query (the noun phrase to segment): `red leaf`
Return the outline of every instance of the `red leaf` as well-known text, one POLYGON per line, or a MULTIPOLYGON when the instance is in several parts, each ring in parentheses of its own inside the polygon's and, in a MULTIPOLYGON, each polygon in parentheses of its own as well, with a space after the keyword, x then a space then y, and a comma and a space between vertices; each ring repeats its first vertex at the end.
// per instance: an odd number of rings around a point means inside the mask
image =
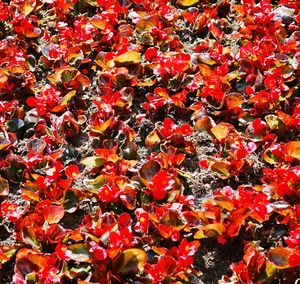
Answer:
POLYGON ((65 212, 64 208, 60 206, 50 205, 51 206, 44 207, 42 210, 42 214, 45 220, 50 224, 58 223, 63 217, 65 213, 65 212))

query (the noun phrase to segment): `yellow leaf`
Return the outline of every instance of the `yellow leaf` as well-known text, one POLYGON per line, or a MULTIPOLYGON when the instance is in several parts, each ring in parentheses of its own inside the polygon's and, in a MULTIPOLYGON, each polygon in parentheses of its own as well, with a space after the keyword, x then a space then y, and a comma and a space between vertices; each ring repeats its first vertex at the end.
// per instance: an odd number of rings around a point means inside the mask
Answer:
POLYGON ((214 76, 215 74, 213 70, 208 66, 205 64, 199 64, 199 66, 198 64, 199 70, 201 74, 201 75, 206 76, 214 76))
POLYGON ((195 239, 201 239, 206 238, 206 234, 205 236, 203 229, 200 229, 195 233, 194 238, 195 239))
POLYGON ((178 5, 182 7, 189 7, 194 5, 200 1, 198 0, 177 0, 176 4, 177 2, 177 6, 178 5))
POLYGON ((38 37, 41 33, 41 29, 37 28, 32 29, 34 30, 24 30, 23 34, 25 37, 32 38, 38 37))
POLYGON ((161 255, 165 255, 167 253, 167 249, 163 247, 159 247, 153 246, 151 248, 156 254, 161 255))
POLYGON ((214 203, 214 202, 219 206, 222 208, 227 209, 225 210, 232 211, 234 209, 234 205, 230 199, 230 198, 227 197, 222 195, 218 195, 214 197, 211 201, 214 203))
POLYGON ((220 123, 212 128, 211 131, 215 137, 216 137, 218 141, 221 141, 226 138, 232 129, 232 125, 229 125, 231 124, 220 122, 222 123, 220 123))
POLYGON ((220 223, 216 223, 214 224, 209 224, 204 227, 204 231, 206 236, 211 237, 216 237, 226 231, 226 229, 224 225, 220 223))
POLYGON ((270 164, 277 164, 279 160, 279 159, 276 155, 271 152, 269 148, 267 149, 263 152, 262 156, 265 161, 270 164))
POLYGON ((79 71, 75 68, 67 66, 56 70, 56 72, 52 75, 48 76, 48 80, 55 85, 59 83, 69 82, 73 79, 75 78, 79 71))
POLYGON ((132 64, 140 62, 140 54, 136 51, 128 51, 124 53, 115 58, 115 61, 116 65, 121 66, 132 64))
POLYGON ((25 16, 29 15, 35 8, 36 4, 36 1, 35 0, 31 1, 33 0, 27 0, 25 1, 24 1, 22 9, 25 16))
POLYGON ((271 128, 269 129, 274 130, 278 129, 279 124, 280 120, 278 116, 270 114, 270 115, 265 116, 265 121, 266 119, 267 125, 271 128))
POLYGON ((69 64, 74 66, 74 65, 78 64, 82 61, 84 57, 83 52, 79 47, 73 47, 69 48, 67 53, 67 57, 69 64))

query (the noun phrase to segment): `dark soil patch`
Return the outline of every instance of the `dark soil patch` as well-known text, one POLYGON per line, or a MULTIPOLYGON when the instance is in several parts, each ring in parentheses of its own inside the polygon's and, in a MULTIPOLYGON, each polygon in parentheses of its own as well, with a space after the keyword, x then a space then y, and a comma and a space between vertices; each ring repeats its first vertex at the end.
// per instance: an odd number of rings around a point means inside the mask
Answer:
POLYGON ((2 267, 0 271, 0 283, 3 284, 8 284, 12 283, 14 272, 14 259, 11 259, 2 265, 2 267))
POLYGON ((195 257, 195 268, 203 274, 200 277, 193 280, 193 283, 215 284, 221 279, 223 275, 230 275, 230 266, 233 262, 237 262, 241 260, 243 255, 243 245, 240 240, 236 239, 231 241, 224 245, 218 244, 216 240, 208 239, 201 242, 201 246, 198 252, 195 257))

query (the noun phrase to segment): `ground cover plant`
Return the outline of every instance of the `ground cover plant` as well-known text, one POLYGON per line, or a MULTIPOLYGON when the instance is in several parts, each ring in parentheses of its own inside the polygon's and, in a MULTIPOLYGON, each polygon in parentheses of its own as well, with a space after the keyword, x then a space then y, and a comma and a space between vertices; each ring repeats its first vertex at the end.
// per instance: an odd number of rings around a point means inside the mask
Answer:
POLYGON ((0 283, 102 283, 294 283, 300 276, 300 144, 299 139, 300 117, 299 77, 300 63, 299 1, 171 0, 0 0, 0 283))

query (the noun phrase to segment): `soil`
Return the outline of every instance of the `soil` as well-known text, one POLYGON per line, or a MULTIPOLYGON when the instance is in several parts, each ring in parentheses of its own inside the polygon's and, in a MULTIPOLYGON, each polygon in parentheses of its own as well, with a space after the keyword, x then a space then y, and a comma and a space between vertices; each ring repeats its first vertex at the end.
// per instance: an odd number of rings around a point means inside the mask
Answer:
POLYGON ((243 246, 239 239, 234 239, 229 242, 225 245, 218 244, 213 240, 209 240, 201 241, 201 246, 199 250, 195 256, 195 268, 202 273, 202 275, 192 280, 192 283, 207 284, 213 284, 217 283, 221 279, 223 275, 230 275, 230 265, 234 262, 240 261, 243 255, 243 246))

